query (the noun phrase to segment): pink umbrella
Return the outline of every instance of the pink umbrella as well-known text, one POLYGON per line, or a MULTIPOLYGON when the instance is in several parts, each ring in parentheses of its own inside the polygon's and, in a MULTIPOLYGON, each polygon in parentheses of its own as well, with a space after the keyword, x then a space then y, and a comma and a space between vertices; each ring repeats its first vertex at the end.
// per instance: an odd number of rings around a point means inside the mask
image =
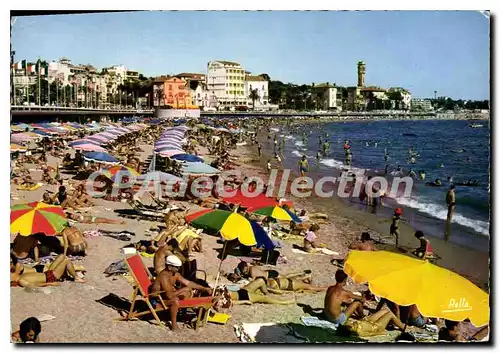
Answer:
POLYGON ((19 133, 15 134, 12 134, 11 137, 12 140, 23 141, 30 141, 38 138, 40 137, 36 137, 41 135, 36 135, 36 136, 25 134, 27 133, 19 133))
POLYGON ((100 136, 106 137, 112 140, 113 140, 117 138, 116 135, 115 135, 111 133, 105 132, 104 132, 97 134, 100 136))
POLYGON ((92 140, 94 140, 100 142, 105 143, 109 142, 110 138, 108 137, 103 136, 99 134, 95 134, 97 135, 94 135, 87 137, 87 139, 92 140))
POLYGON ((89 143, 87 144, 83 144, 72 146, 73 149, 78 150, 88 151, 97 152, 106 152, 106 148, 105 150, 103 147, 93 144, 89 143))
POLYGON ((165 157, 170 157, 177 154, 184 154, 187 152, 180 150, 163 150, 158 152, 159 155, 165 157))

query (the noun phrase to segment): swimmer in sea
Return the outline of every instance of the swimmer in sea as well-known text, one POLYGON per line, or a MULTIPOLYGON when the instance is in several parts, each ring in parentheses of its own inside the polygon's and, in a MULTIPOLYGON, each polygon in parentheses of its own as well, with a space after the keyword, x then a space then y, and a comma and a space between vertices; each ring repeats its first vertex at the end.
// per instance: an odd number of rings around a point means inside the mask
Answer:
POLYGON ((321 156, 321 152, 322 151, 318 150, 316 156, 316 165, 317 163, 316 167, 319 168, 320 161, 322 154, 321 156))
POLYGON ((411 168, 408 175, 412 178, 416 178, 417 177, 415 171, 412 169, 411 168))
POLYGON ((440 179, 438 178, 433 182, 426 182, 425 185, 430 186, 442 186, 442 183, 440 179))
POLYGON ((301 159, 298 163, 299 169, 299 173, 300 171, 301 176, 305 176, 306 174, 309 170, 309 165, 305 155, 303 155, 301 159))
POLYGON ((387 176, 388 172, 389 165, 387 163, 385 166, 384 172, 384 176, 387 176))
POLYGON ((320 136, 318 138, 318 142, 320 148, 323 144, 322 137, 320 136))
POLYGON ((422 170, 420 171, 419 172, 419 176, 421 180, 425 180, 425 172, 426 171, 422 170))
POLYGON ((386 148, 384 151, 385 156, 384 154, 384 160, 387 162, 389 158, 389 155, 386 148))

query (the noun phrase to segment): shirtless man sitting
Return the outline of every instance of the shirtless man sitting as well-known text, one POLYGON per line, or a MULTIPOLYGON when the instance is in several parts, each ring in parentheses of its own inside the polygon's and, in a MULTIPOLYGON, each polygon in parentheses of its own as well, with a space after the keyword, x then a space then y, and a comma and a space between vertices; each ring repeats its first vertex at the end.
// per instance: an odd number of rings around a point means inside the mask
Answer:
MULTIPOLYGON (((165 300, 160 299, 165 305, 170 307, 172 326, 172 330, 178 330, 177 319, 177 315, 179 307, 179 300, 191 297, 192 295, 192 288, 206 293, 209 295, 213 294, 211 288, 202 286, 187 280, 180 275, 179 270, 182 265, 181 261, 176 255, 171 255, 167 257, 165 264, 166 268, 160 272, 150 287, 150 293, 160 296, 160 292, 165 292, 161 294, 167 299, 165 300), (180 284, 181 288, 177 289, 177 284, 180 284)), ((153 305, 157 305, 154 300, 153 305)))
POLYGON ((64 248, 64 255, 85 256, 87 255, 88 244, 85 240, 82 232, 78 229, 74 227, 70 226, 65 228, 61 233, 60 241, 64 248))
MULTIPOLYGON (((179 246, 177 240, 171 239, 166 243, 158 248, 158 249, 155 253, 153 262, 155 271, 158 274, 165 269, 165 259, 171 255, 175 255, 181 258, 183 263, 187 260, 179 246)), ((176 231, 174 234, 180 233, 188 227, 186 226, 176 231)), ((159 245, 163 240, 160 239, 157 244, 159 245)))
POLYGON ((328 288, 324 302, 324 315, 328 321, 340 325, 344 325, 352 314, 357 314, 361 319, 364 315, 363 310, 363 306, 365 299, 363 296, 356 295, 353 293, 344 289, 348 277, 343 270, 336 270, 335 276, 336 284, 328 288), (347 304, 347 307, 343 307, 343 304, 347 304))
MULTIPOLYGON (((376 251, 378 250, 373 243, 373 242, 369 233, 364 231, 361 235, 360 240, 354 242, 349 246, 349 250, 370 251, 376 251)), ((331 263, 336 266, 343 266, 345 259, 346 258, 335 258, 331 260, 331 263)))

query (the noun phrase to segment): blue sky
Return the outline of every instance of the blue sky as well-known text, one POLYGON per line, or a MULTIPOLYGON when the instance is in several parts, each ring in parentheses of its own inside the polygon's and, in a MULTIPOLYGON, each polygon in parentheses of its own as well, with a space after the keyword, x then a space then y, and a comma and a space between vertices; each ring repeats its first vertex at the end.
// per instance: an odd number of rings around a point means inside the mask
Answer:
POLYGON ((267 73, 274 79, 294 83, 329 82, 347 86, 356 84, 356 62, 362 59, 366 65, 366 84, 385 87, 400 86, 407 88, 417 97, 432 97, 435 89, 440 95, 466 99, 489 99, 490 62, 489 21, 481 13, 468 11, 411 11, 349 12, 343 11, 301 12, 293 11, 223 12, 172 12, 149 12, 23 17, 18 18, 12 31, 12 42, 17 61, 23 59, 34 60, 38 57, 51 61, 66 56, 76 63, 85 64, 89 63, 99 68, 116 64, 123 64, 148 76, 185 72, 205 72, 208 61, 216 59, 237 61, 254 74, 267 73))

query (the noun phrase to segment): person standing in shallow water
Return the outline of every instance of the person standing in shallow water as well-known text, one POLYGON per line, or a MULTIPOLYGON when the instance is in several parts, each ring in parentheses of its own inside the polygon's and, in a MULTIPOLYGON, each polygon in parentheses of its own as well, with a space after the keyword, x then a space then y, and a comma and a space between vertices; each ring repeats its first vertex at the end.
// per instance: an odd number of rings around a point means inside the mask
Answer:
POLYGON ((455 207, 455 186, 451 185, 446 195, 446 202, 448 207, 447 222, 450 223, 454 213, 455 207))
POLYGON ((261 158, 262 154, 261 155, 261 151, 262 145, 261 147, 260 141, 257 145, 259 159, 261 158))

